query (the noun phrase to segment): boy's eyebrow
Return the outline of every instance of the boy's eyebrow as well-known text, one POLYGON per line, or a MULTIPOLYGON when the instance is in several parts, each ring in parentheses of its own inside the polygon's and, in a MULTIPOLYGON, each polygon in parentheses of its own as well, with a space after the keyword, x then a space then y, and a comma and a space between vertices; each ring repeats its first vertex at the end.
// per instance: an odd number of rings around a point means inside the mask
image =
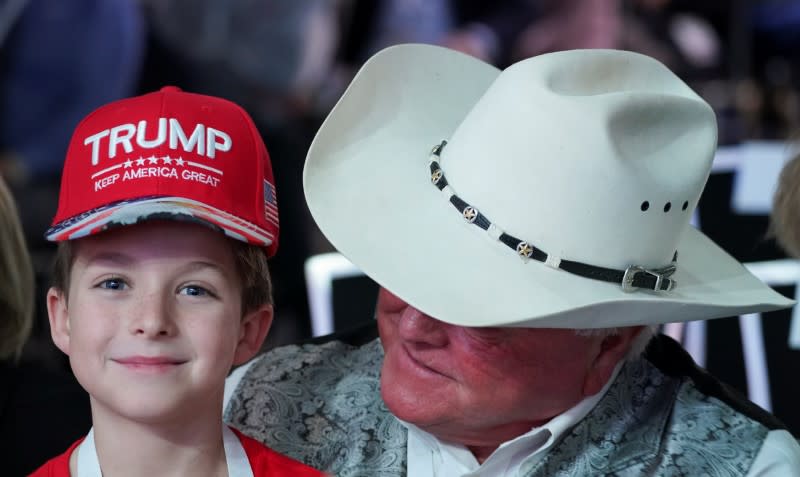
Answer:
POLYGON ((202 269, 211 268, 224 275, 225 275, 225 269, 220 265, 214 262, 202 261, 204 260, 197 260, 199 261, 194 261, 186 265, 184 268, 187 271, 194 271, 202 269))
MULTIPOLYGON (((87 262, 88 265, 96 264, 127 265, 131 265, 137 261, 135 258, 120 252, 107 251, 105 252, 98 252, 97 254, 90 256, 87 262)), ((213 269, 225 276, 225 271, 224 267, 212 261, 201 260, 197 260, 189 263, 183 267, 181 267, 182 271, 195 271, 205 269, 213 269)))
POLYGON ((133 258, 123 253, 107 251, 105 252, 99 252, 90 256, 87 261, 87 265, 99 263, 107 263, 119 265, 127 265, 134 262, 133 258))

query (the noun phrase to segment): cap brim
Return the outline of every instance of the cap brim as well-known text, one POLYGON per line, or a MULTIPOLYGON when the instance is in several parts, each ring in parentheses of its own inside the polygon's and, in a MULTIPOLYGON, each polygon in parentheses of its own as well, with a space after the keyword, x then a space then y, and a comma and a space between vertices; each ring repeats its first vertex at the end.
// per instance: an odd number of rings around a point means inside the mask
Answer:
POLYGON ((326 120, 310 148, 304 172, 304 186, 308 204, 317 225, 335 247, 374 280, 420 310, 443 321, 466 326, 495 326, 596 328, 695 320, 789 307, 794 302, 772 290, 700 232, 689 228, 678 245, 677 287, 671 292, 624 292, 620 285, 579 277, 532 260, 528 262, 464 221, 430 181, 427 160, 431 147, 450 137, 459 123, 498 75, 499 70, 465 55, 432 46, 406 45, 385 50, 367 62, 326 120))
POLYGON ((95 234, 116 227, 134 224, 151 220, 182 220, 194 222, 209 226, 222 232, 231 238, 270 249, 275 242, 273 234, 249 222, 240 219, 226 212, 197 201, 176 197, 145 197, 106 205, 100 208, 88 211, 54 225, 46 231, 45 236, 47 240, 56 242, 76 239, 95 234))

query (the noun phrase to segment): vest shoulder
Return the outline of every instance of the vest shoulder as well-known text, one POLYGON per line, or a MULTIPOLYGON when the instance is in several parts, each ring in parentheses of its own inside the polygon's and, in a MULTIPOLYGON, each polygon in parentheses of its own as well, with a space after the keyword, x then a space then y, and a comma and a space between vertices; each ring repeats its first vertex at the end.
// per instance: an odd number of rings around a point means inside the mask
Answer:
POLYGON ((685 375, 667 375, 646 359, 633 359, 625 364, 607 393, 585 418, 577 424, 541 462, 533 461, 528 476, 561 475, 609 475, 630 477, 644 475, 690 475, 735 476, 745 475, 759 452, 769 431, 765 426, 715 397, 703 392, 685 375))

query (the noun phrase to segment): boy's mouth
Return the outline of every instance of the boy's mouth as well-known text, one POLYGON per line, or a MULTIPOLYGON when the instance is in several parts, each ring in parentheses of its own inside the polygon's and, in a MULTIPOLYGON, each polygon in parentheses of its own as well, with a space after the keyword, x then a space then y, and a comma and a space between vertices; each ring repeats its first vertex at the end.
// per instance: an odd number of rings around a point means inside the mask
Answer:
POLYGON ((111 360, 127 368, 136 370, 151 371, 166 370, 183 364, 187 362, 187 360, 166 356, 135 356, 130 356, 113 359, 111 360))

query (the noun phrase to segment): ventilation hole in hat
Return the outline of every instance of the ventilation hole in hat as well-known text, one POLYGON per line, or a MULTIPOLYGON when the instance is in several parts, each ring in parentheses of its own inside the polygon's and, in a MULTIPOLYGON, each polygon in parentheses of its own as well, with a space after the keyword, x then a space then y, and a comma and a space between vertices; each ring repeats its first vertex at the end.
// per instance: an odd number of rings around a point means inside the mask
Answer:
POLYGON ((644 201, 643 203, 642 201, 641 207, 640 207, 642 211, 646 211, 649 209, 649 205, 650 205, 648 201, 644 201))
POLYGON ((664 210, 665 213, 670 211, 671 207, 671 202, 667 202, 664 206, 663 210, 664 210))
POLYGON ((682 206, 682 210, 687 210, 688 206, 688 201, 685 201, 682 206))

